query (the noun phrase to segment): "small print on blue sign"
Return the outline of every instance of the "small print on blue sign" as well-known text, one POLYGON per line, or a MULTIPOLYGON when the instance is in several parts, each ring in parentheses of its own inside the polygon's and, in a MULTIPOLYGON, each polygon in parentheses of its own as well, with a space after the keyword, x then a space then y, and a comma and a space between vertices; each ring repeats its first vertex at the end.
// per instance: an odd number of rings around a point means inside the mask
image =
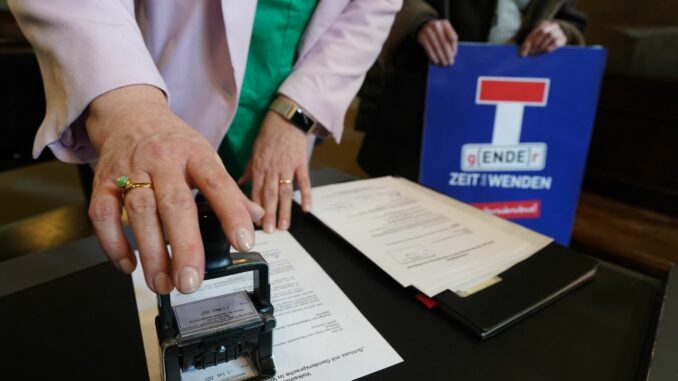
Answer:
POLYGON ((514 45, 460 44, 454 65, 449 67, 430 66, 429 72, 420 178, 420 183, 491 213, 508 219, 549 236, 565 246, 569 243, 591 134, 606 55, 605 49, 598 47, 585 48, 565 47, 548 54, 520 58, 514 45))

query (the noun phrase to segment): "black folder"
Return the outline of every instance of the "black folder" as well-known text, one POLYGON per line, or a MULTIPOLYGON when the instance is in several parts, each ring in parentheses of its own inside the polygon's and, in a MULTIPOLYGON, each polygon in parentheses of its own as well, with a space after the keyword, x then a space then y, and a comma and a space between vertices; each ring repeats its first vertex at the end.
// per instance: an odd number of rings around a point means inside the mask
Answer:
POLYGON ((530 257, 498 275, 501 281, 487 288, 463 298, 450 291, 445 291, 435 296, 439 307, 461 323, 469 328, 481 339, 489 338, 523 318, 540 309, 590 280, 594 277, 598 264, 596 260, 555 243, 552 243, 530 257))

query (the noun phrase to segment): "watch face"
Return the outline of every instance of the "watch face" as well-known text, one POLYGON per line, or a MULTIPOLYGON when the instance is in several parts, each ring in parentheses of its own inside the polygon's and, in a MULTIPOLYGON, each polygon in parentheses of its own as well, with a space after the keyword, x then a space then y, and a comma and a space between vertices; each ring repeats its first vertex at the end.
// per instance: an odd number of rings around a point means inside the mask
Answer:
POLYGON ((306 115, 301 109, 298 109, 291 120, 295 125, 304 131, 307 132, 313 127, 314 123, 313 119, 306 115))

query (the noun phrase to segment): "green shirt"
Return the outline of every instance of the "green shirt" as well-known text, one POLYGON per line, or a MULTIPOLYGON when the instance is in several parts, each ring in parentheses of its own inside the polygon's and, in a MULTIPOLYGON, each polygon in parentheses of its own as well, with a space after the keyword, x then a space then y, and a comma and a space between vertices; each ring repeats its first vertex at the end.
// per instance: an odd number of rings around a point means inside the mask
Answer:
POLYGON ((236 180, 241 177, 252 153, 252 148, 269 105, 276 95, 279 87, 292 70, 297 46, 315 8, 317 0, 259 0, 257 5, 247 63, 237 111, 233 121, 219 149, 219 153, 230 175, 236 180))

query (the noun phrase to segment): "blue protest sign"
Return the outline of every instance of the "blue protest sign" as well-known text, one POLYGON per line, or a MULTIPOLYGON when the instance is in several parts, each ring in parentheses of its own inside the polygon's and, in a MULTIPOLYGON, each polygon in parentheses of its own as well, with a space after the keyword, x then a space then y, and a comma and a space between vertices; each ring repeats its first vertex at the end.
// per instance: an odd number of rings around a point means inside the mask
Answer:
POLYGON ((561 244, 569 243, 591 134, 606 55, 604 48, 587 48, 565 47, 548 54, 520 58, 516 46, 510 45, 460 44, 454 65, 447 67, 430 66, 429 71, 420 174, 420 183, 458 199, 552 237, 561 244))

